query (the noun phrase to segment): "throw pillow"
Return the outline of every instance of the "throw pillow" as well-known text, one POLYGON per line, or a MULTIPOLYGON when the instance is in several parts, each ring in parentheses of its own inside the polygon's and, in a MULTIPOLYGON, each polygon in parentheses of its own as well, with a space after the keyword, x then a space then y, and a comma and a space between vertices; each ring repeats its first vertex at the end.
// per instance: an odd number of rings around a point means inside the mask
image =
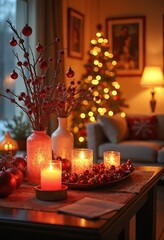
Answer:
POLYGON ((104 116, 99 115, 98 117, 98 121, 102 127, 106 136, 110 142, 115 143, 119 142, 127 138, 128 134, 128 130, 127 123, 125 118, 121 117, 121 115, 117 113, 117 114, 114 115, 110 117, 111 116, 103 115, 104 116))
POLYGON ((129 138, 135 140, 140 140, 157 139, 158 136, 157 131, 157 121, 156 116, 146 116, 142 115, 144 116, 128 116, 126 117, 129 130, 129 138))

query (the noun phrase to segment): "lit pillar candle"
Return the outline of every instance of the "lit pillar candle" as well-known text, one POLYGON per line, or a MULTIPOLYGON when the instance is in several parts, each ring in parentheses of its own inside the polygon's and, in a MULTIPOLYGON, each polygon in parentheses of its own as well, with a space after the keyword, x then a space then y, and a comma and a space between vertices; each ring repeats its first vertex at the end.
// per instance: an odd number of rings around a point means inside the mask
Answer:
POLYGON ((61 189, 61 178, 62 166, 61 161, 60 161, 57 160, 50 163, 44 164, 41 165, 41 189, 44 190, 57 190, 61 189))
POLYGON ((72 164, 71 169, 72 173, 78 173, 76 174, 82 173, 86 170, 91 170, 91 169, 93 165, 93 150, 91 149, 85 149, 81 148, 83 149, 73 149, 72 152, 72 164))
POLYGON ((110 167, 111 165, 118 166, 120 165, 120 152, 112 151, 108 151, 104 152, 104 163, 105 167, 110 167))

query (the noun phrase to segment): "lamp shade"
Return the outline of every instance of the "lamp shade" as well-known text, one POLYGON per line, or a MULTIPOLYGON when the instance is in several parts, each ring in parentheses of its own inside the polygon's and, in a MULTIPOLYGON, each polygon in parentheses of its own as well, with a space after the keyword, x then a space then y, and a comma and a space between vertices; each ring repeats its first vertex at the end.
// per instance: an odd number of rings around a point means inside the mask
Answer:
POLYGON ((144 70, 141 80, 140 84, 142 85, 140 86, 147 87, 157 87, 162 86, 160 87, 164 86, 164 79, 162 71, 160 67, 150 67, 148 66, 144 68, 144 70))

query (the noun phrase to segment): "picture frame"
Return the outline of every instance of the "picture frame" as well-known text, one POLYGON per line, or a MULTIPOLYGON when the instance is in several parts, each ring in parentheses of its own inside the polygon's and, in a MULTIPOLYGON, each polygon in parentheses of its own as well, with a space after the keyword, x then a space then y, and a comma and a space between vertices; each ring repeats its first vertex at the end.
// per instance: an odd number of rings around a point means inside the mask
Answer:
POLYGON ((142 75, 145 64, 145 16, 139 16, 137 17, 129 17, 111 18, 107 18, 106 21, 106 28, 107 38, 111 47, 114 57, 117 62, 116 69, 116 74, 119 76, 140 76, 142 75))
POLYGON ((164 73, 164 13, 163 15, 163 75, 164 73))
POLYGON ((68 34, 68 56, 74 58, 82 59, 83 57, 84 38, 84 14, 83 14, 72 8, 68 8, 68 30, 67 28, 68 34))

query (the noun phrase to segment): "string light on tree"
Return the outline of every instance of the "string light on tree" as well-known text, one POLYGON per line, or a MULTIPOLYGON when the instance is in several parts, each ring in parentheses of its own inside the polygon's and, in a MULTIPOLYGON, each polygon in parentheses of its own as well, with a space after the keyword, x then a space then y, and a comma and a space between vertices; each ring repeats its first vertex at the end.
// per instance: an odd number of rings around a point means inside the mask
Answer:
POLYGON ((129 107, 125 103, 125 99, 123 98, 120 90, 120 86, 116 79, 116 67, 117 63, 110 49, 109 40, 104 37, 102 30, 102 26, 99 24, 97 28, 96 36, 90 42, 90 49, 88 52, 88 62, 84 65, 85 71, 81 78, 82 85, 92 84, 94 88, 93 93, 94 97, 94 101, 83 101, 82 105, 76 107, 72 112, 72 119, 71 130, 74 135, 75 143, 76 147, 87 147, 86 130, 86 125, 87 123, 96 121, 98 115, 102 115, 107 114, 111 116, 119 112, 125 114, 122 108, 129 107))

